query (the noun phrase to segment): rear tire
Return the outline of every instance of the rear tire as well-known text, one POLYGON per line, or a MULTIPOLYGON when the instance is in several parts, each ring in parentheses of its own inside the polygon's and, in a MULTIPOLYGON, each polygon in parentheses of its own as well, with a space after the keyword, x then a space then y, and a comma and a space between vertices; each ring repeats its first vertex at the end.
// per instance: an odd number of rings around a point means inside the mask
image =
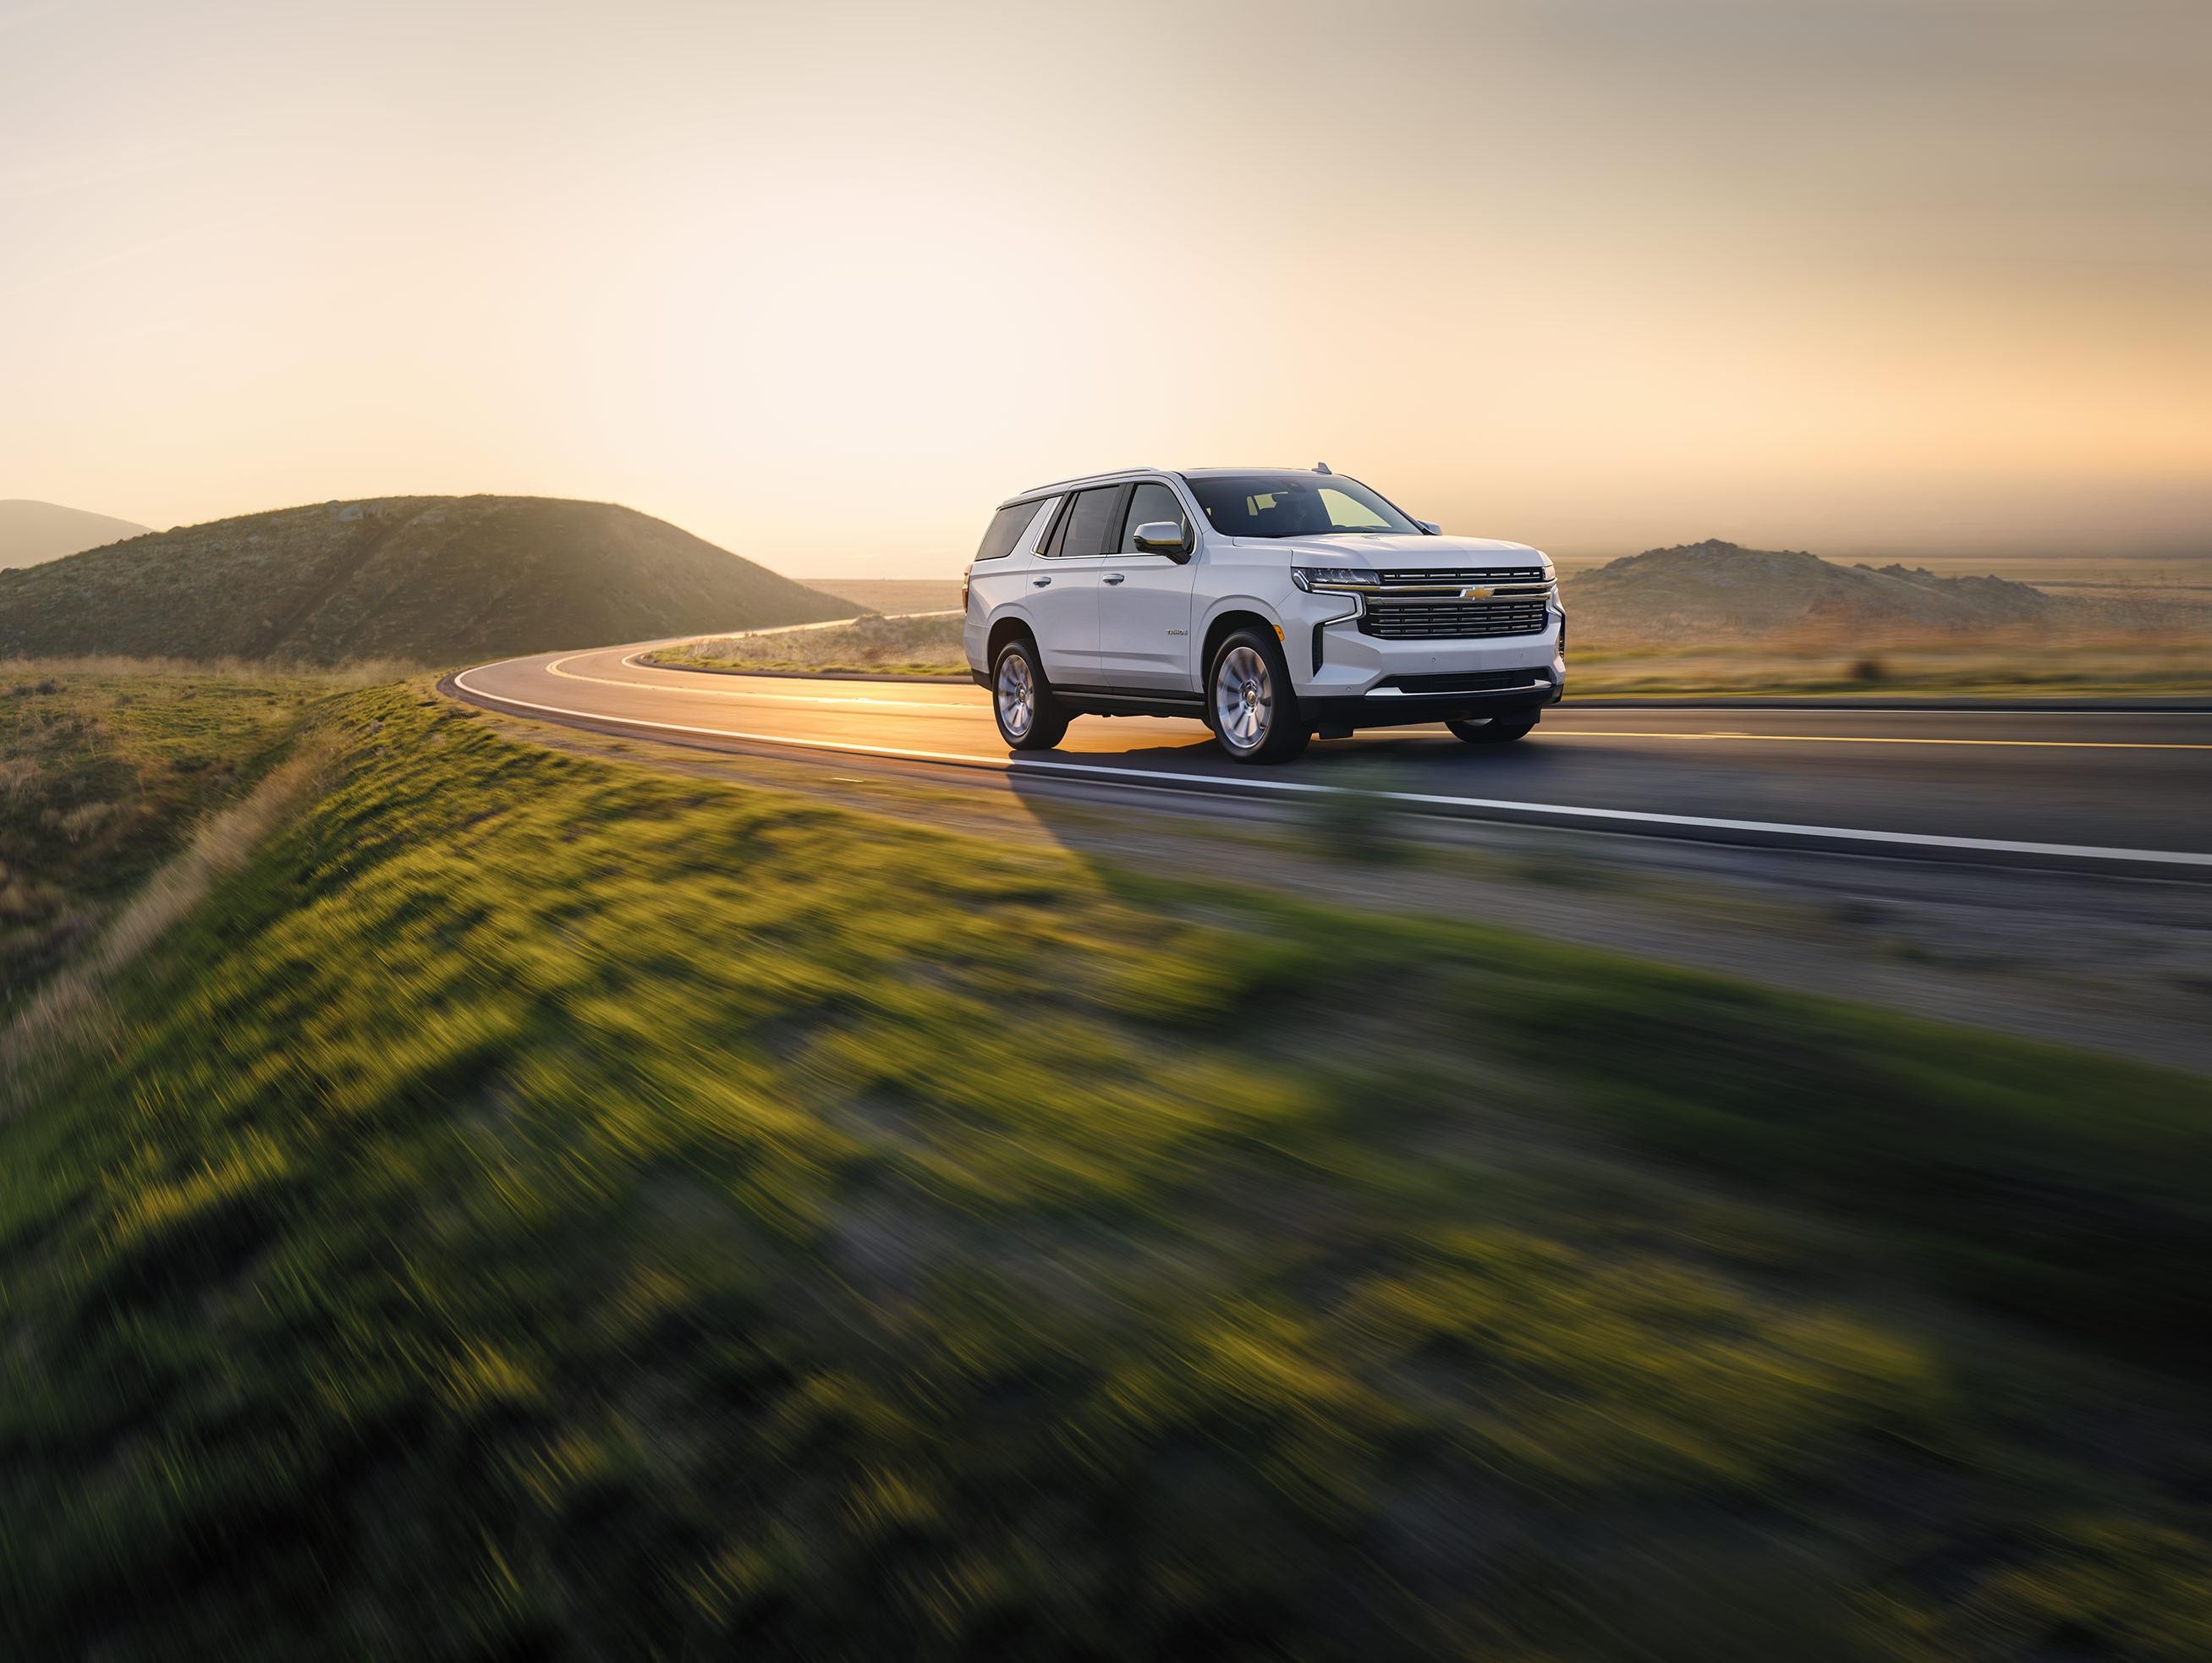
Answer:
POLYGON ((1289 761, 1304 751, 1311 735, 1300 713, 1283 653, 1272 632, 1246 629, 1233 633, 1222 642, 1209 669, 1206 685, 1207 715, 1218 743, 1232 759, 1243 762, 1273 763, 1289 761))
POLYGON ((1003 645, 994 664, 992 686, 994 715, 1003 741, 1015 751, 1048 750, 1056 746, 1065 736, 1071 718, 1058 704, 1044 676, 1032 642, 1018 635, 1003 645))
POLYGON ((1480 745, 1502 744, 1519 740, 1534 729, 1540 719, 1536 713, 1479 720, 1451 719, 1445 724, 1453 734, 1465 743, 1480 745))

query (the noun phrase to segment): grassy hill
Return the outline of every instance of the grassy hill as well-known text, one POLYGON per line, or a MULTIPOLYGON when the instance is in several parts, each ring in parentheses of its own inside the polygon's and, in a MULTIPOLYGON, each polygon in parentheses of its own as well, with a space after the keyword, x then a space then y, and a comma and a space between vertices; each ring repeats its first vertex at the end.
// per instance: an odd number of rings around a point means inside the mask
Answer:
POLYGON ((2203 1399, 2212 1162, 2201 1080, 1558 947, 1472 926, 1347 914, 1210 883, 1201 891, 1051 849, 939 835, 793 799, 518 746, 489 720, 404 684, 334 699, 305 736, 327 759, 311 800, 231 879, 108 987, 96 1039, 0 1129, 0 1654, 40 1657, 1541 1657, 1562 1663, 2054 1658, 2196 1660, 2212 1654, 2212 1429, 2203 1399))
POLYGON ((662 521, 619 506, 555 499, 482 496, 392 498, 284 509, 144 536, 0 577, 0 658, 117 654, 186 659, 281 659, 314 664, 386 658, 438 665, 532 651, 830 618, 849 613, 850 606, 744 560, 662 521))
POLYGON ((148 528, 124 519, 41 501, 18 499, 0 501, 0 570, 33 566, 145 532, 148 528))

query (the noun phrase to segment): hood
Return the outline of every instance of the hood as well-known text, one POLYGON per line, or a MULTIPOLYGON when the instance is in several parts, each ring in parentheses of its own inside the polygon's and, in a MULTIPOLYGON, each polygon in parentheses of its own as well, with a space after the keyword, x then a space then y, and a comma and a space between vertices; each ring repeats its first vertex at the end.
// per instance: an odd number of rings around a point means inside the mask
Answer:
POLYGON ((1236 539, 1242 547, 1280 549, 1296 562, 1307 556, 1340 557, 1375 568, 1410 569, 1454 569, 1487 565, 1548 564, 1547 557, 1529 545, 1492 538, 1412 534, 1357 534, 1263 539, 1236 539))

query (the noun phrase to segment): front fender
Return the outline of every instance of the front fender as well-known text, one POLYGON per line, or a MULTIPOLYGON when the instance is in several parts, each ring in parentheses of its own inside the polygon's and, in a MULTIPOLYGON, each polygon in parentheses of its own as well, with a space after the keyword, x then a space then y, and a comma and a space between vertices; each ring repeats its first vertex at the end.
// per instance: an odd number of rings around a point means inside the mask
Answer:
POLYGON ((1198 650, 1197 678, 1202 685, 1206 667, 1205 649, 1215 634, 1217 624, 1231 615, 1244 614, 1254 615, 1276 631, 1279 640, 1289 627, 1278 607, 1256 594, 1237 593, 1209 601, 1197 620, 1194 632, 1198 650))

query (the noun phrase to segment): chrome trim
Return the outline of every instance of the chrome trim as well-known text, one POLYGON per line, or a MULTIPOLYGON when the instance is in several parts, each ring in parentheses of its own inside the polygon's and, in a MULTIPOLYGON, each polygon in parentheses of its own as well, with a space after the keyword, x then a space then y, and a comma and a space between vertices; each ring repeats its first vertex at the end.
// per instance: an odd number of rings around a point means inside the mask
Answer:
POLYGON ((1540 690, 1550 691, 1553 685, 1547 677, 1522 686, 1468 689, 1459 692, 1415 692, 1395 687, 1379 687, 1370 690, 1361 696, 1369 699, 1380 697, 1437 700, 1460 697, 1487 697, 1540 690))
POLYGON ((1523 602, 1556 599, 1556 584, 1548 582, 1482 586, 1451 584, 1370 587, 1361 592, 1376 600, 1455 601, 1470 604, 1485 604, 1495 602, 1523 602), (1479 600, 1468 598, 1464 591, 1469 586, 1490 586, 1491 593, 1479 600))

